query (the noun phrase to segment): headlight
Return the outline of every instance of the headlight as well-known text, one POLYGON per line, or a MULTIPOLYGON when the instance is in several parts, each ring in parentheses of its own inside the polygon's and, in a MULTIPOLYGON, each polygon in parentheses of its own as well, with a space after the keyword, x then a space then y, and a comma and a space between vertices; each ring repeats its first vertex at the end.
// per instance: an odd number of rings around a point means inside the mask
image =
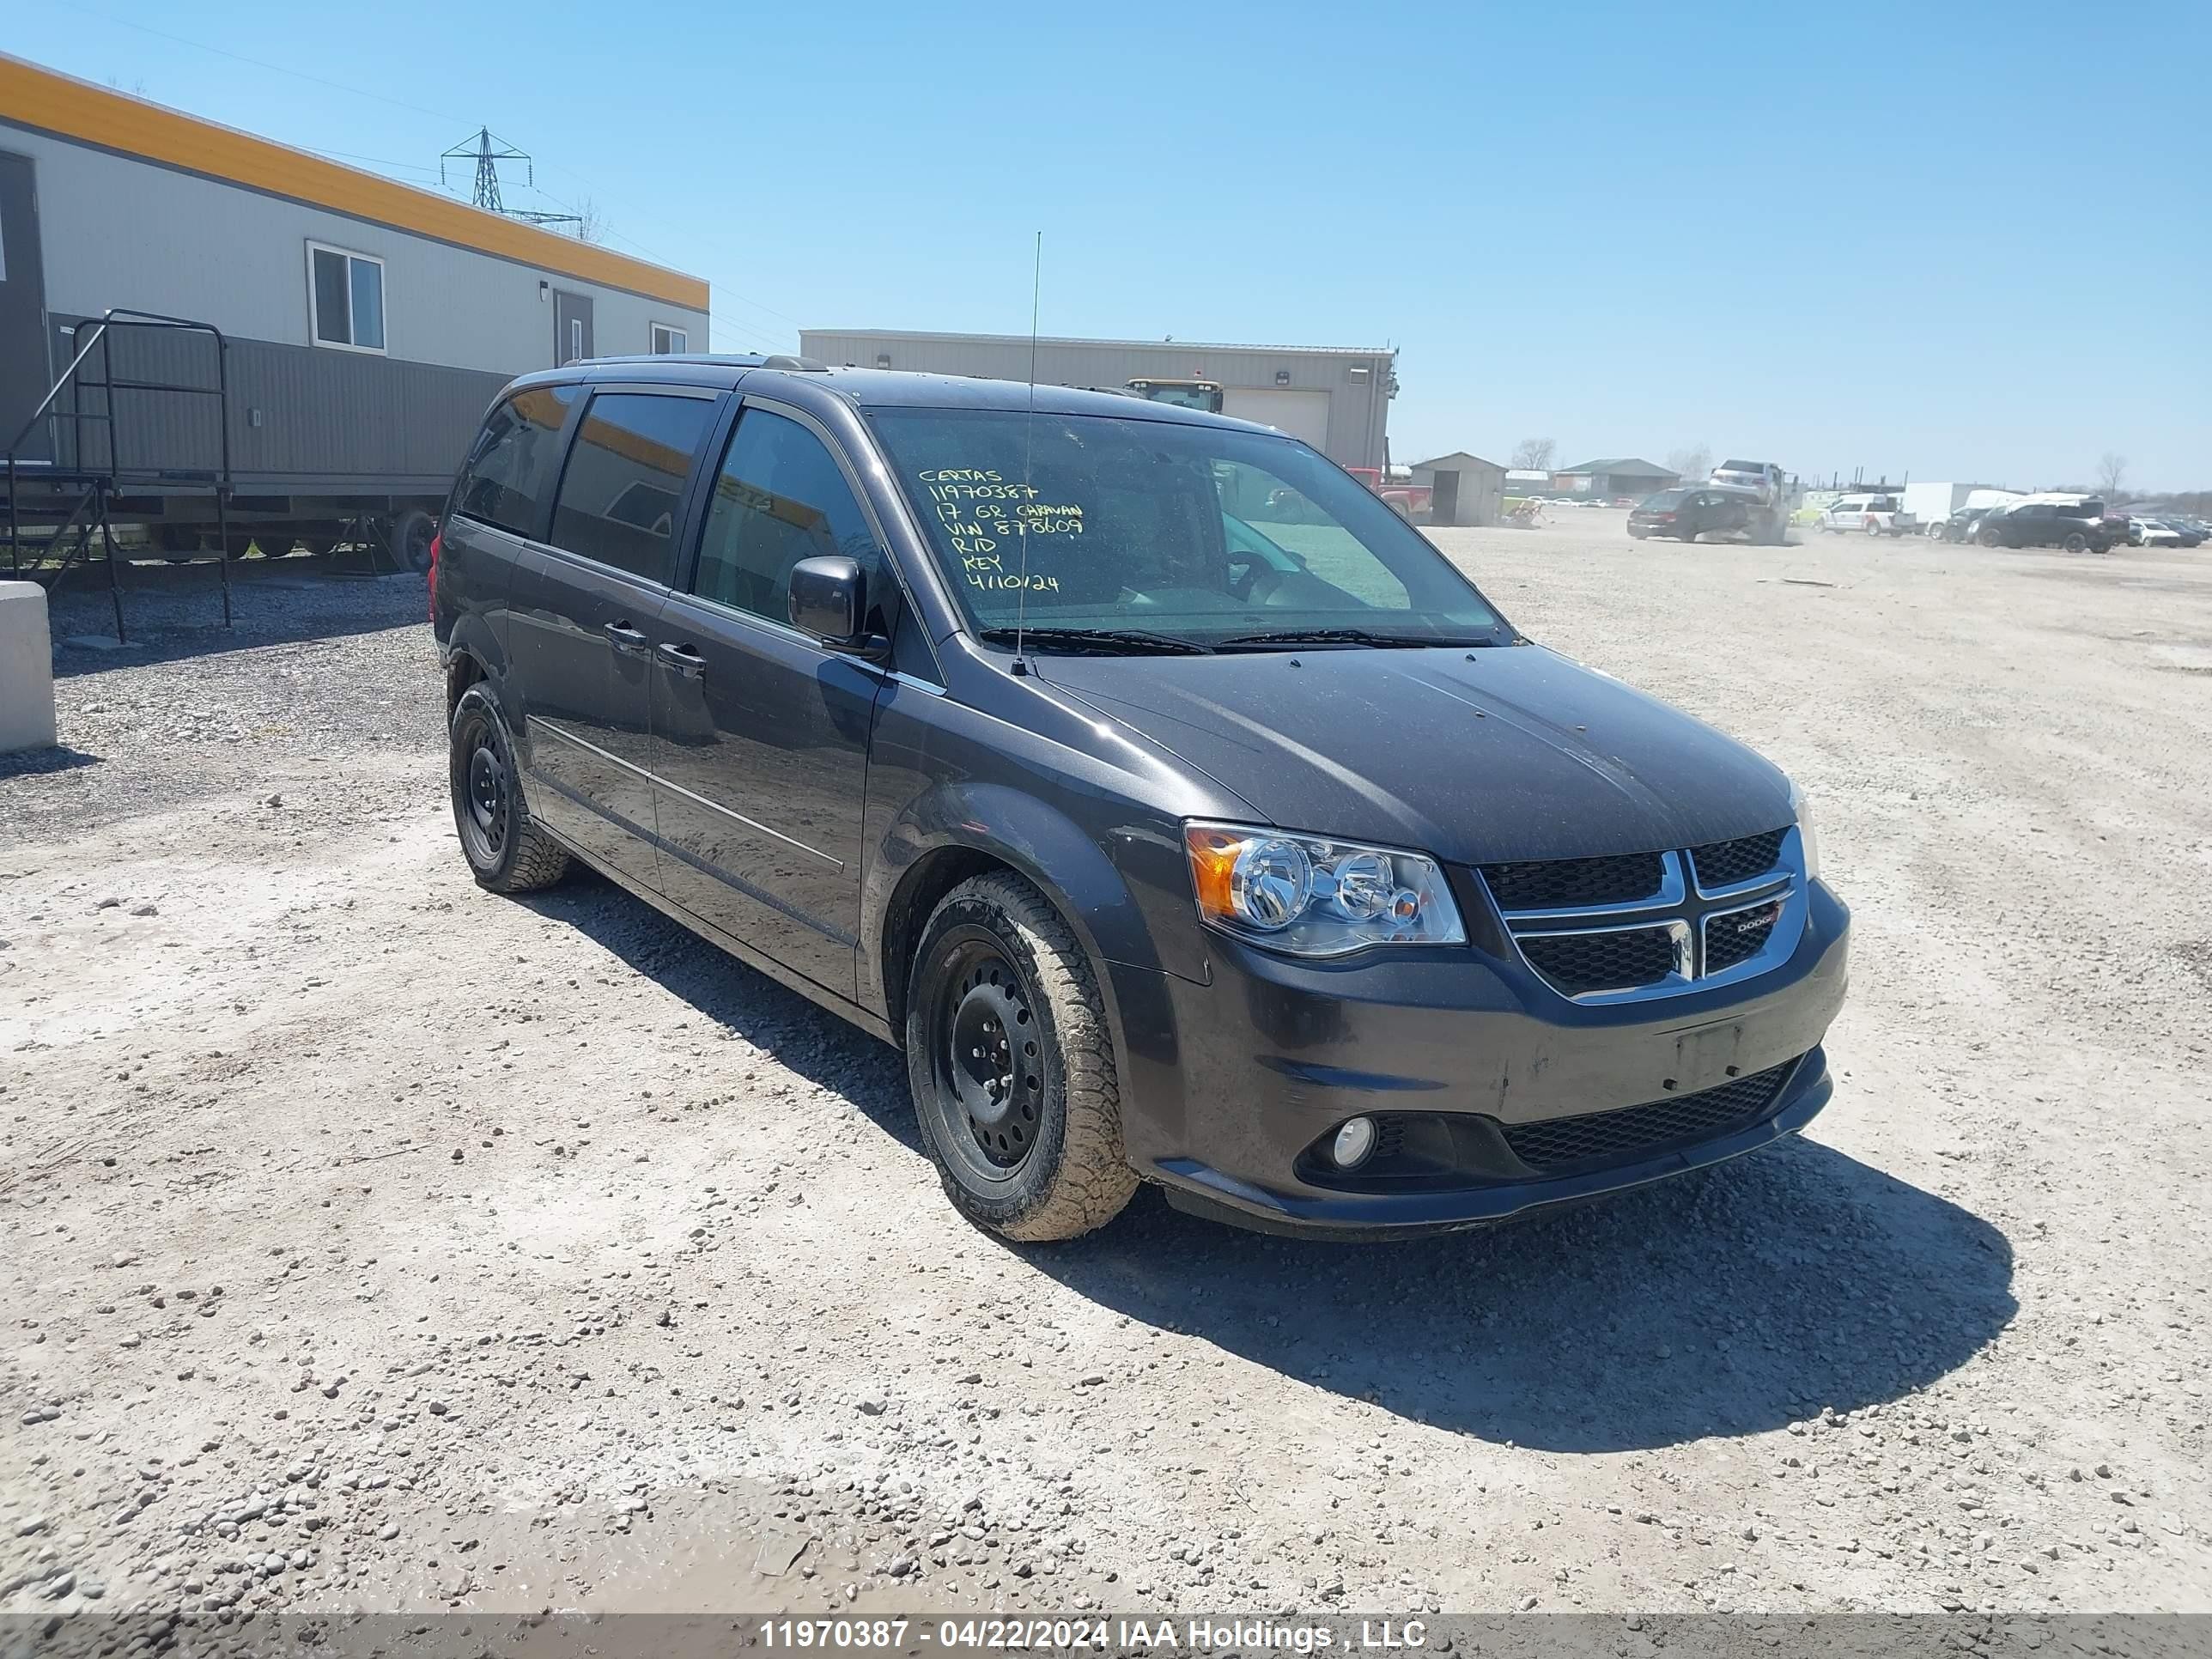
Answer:
POLYGON ((1813 812, 1808 800, 1793 781, 1791 787, 1791 804, 1799 830, 1802 852, 1808 879, 1818 878, 1820 872, 1819 848, 1813 812))
POLYGON ((1436 862, 1421 854, 1247 826, 1194 822, 1186 826, 1185 837, 1200 916, 1206 922, 1269 948, 1303 956, 1333 957, 1376 945, 1437 945, 1465 943, 1465 930, 1442 872, 1436 862))

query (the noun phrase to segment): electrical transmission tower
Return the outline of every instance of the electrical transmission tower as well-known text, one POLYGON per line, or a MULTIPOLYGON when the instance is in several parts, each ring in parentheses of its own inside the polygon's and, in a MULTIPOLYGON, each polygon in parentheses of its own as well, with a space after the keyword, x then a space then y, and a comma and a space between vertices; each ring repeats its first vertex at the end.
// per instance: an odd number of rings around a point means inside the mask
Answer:
POLYGON ((520 161, 526 165, 526 183, 534 188, 534 164, 527 153, 497 138, 485 127, 471 138, 441 154, 441 185, 447 184, 447 162, 472 160, 475 168, 472 200, 475 206, 535 224, 582 224, 580 215, 505 208, 502 201, 498 162, 520 161))

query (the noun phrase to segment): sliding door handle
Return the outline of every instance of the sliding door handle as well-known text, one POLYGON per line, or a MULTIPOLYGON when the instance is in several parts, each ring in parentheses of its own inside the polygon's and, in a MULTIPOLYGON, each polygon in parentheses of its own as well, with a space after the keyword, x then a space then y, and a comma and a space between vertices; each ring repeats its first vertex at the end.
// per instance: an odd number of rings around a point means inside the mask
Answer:
POLYGON ((617 651, 625 654, 643 655, 648 647, 648 641, 645 634, 623 619, 605 623, 603 630, 617 651))
POLYGON ((672 672, 684 678, 696 678, 702 677, 706 665, 704 658, 691 645, 662 641, 656 649, 656 655, 659 662, 672 672))

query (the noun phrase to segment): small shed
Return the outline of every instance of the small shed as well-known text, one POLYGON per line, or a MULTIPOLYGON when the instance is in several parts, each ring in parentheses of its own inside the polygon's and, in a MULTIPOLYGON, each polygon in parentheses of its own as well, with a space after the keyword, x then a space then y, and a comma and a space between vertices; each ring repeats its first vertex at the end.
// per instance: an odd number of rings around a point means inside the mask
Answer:
POLYGON ((1413 483, 1431 488, 1430 523, 1439 526, 1491 526, 1500 522, 1506 472, 1504 466, 1465 452, 1455 452, 1416 464, 1412 469, 1413 483))

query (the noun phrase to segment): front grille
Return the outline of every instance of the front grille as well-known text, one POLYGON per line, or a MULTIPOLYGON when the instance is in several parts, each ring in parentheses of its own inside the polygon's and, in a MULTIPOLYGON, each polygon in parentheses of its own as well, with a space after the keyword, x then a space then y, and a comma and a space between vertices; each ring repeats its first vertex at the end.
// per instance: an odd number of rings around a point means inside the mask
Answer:
POLYGON ((1709 917, 1705 922, 1705 972, 1710 975, 1723 971, 1757 955, 1765 945, 1781 914, 1781 902, 1778 901, 1754 908, 1709 917))
POLYGON ((1767 1112, 1794 1062, 1692 1094, 1613 1111, 1503 1127, 1504 1136, 1516 1156, 1533 1169, 1553 1174, 1581 1165, 1624 1161, 1674 1145, 1705 1139, 1755 1120, 1767 1112))
POLYGON ((1675 941, 1671 928, 1662 926, 1586 933, 1520 935, 1517 940, 1526 958, 1547 981, 1565 995, 1654 985, 1664 980, 1675 966, 1675 941))
POLYGON ((1593 858, 1499 863, 1480 866, 1482 874, 1500 908, 1507 911, 1558 908, 1636 902, 1659 893, 1664 875, 1662 854, 1652 852, 1593 858))
POLYGON ((1732 886, 1775 870, 1786 830, 1779 830, 1694 848, 1690 850, 1698 885, 1708 892, 1732 886))

